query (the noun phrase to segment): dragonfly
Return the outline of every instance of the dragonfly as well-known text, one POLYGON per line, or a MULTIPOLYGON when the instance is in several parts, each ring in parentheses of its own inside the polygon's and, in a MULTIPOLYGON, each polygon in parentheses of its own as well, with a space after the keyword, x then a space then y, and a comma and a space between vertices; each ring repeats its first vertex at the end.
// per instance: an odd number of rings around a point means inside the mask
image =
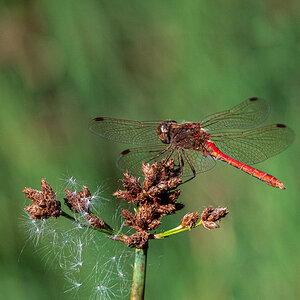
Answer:
POLYGON ((103 117, 96 117, 89 124, 89 129, 94 133, 102 137, 115 142, 137 145, 136 148, 124 150, 119 157, 117 164, 120 169, 127 170, 134 174, 138 174, 141 167, 142 162, 151 163, 155 161, 162 161, 163 157, 167 161, 172 157, 182 176, 190 177, 187 181, 191 180, 199 173, 207 171, 213 168, 217 161, 222 161, 248 174, 273 187, 281 189, 286 189, 283 183, 273 176, 250 166, 263 161, 286 149, 294 141, 294 132, 284 124, 275 124, 258 127, 268 117, 270 110, 269 104, 263 99, 255 97, 248 99, 228 110, 222 111, 208 116, 199 122, 183 122, 179 123, 173 120, 161 121, 134 121, 103 117))

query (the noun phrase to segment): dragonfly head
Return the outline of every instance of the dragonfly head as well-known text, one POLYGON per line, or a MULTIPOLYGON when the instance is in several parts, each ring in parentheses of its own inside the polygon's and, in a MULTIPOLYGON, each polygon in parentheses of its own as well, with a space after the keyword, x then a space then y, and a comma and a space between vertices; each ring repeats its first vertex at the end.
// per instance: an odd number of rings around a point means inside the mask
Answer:
POLYGON ((176 121, 164 121, 159 125, 157 129, 157 133, 159 138, 163 143, 168 144, 171 142, 171 130, 172 124, 177 123, 176 121))

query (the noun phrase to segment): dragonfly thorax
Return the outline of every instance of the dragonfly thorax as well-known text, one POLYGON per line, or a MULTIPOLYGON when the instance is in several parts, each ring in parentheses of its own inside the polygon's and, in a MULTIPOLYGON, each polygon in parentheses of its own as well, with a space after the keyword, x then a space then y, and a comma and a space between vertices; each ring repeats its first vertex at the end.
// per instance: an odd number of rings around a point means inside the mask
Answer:
POLYGON ((189 123, 191 122, 183 123, 178 123, 175 121, 165 121, 160 124, 157 129, 157 133, 159 138, 163 143, 168 144, 172 143, 175 147, 179 147, 185 149, 202 150, 204 144, 209 140, 210 136, 200 125, 199 123, 189 123))
POLYGON ((176 146, 184 149, 188 149, 192 150, 201 151, 203 152, 203 147, 208 140, 209 142, 210 136, 211 135, 207 134, 206 130, 202 128, 200 124, 198 123, 187 122, 187 123, 180 124, 181 126, 175 129, 174 132, 174 136, 173 141, 176 146))

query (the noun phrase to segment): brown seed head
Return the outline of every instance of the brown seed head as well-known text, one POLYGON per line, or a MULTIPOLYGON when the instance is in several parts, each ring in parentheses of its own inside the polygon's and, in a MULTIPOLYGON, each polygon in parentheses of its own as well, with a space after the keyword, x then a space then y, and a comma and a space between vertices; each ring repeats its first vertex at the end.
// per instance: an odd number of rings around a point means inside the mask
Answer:
POLYGON ((143 189, 147 192, 154 197, 159 193, 173 189, 179 186, 182 181, 179 175, 178 170, 174 170, 174 159, 169 159, 167 162, 163 159, 161 163, 155 162, 151 165, 147 164, 143 164, 142 168, 144 174, 145 180, 143 184, 143 189))
POLYGON ((191 229, 197 222, 199 218, 199 216, 198 212, 191 212, 193 213, 188 213, 182 218, 181 222, 181 226, 184 227, 188 227, 191 231, 191 229))
POLYGON ((138 231, 136 232, 130 236, 123 235, 122 237, 113 237, 112 239, 124 242, 127 247, 133 247, 139 249, 143 249, 147 248, 149 237, 150 239, 151 235, 149 232, 145 231, 138 231))
POLYGON ((108 227, 108 226, 104 221, 104 220, 100 218, 95 215, 90 214, 86 214, 85 216, 86 218, 89 222, 90 226, 101 229, 107 229, 108 227))
POLYGON ((61 209, 61 205, 60 201, 56 200, 56 196, 53 190, 47 182, 43 178, 41 182, 42 191, 35 190, 30 188, 26 188, 23 190, 24 194, 34 203, 30 206, 28 206, 24 209, 32 216, 30 217, 36 220, 42 219, 46 219, 52 216, 56 218, 60 216, 62 212, 61 209))
POLYGON ((116 196, 117 198, 121 198, 129 203, 133 203, 136 201, 138 201, 138 196, 142 191, 142 187, 138 180, 131 175, 127 172, 124 175, 123 183, 123 187, 126 189, 124 191, 120 190, 119 190, 112 195, 116 196))
POLYGON ((122 213, 126 225, 138 231, 131 236, 126 238, 126 244, 137 248, 145 246, 150 235, 149 231, 157 229, 161 222, 161 218, 165 215, 172 214, 183 208, 184 205, 176 202, 180 194, 180 190, 173 190, 181 183, 181 179, 177 170, 174 170, 174 160, 170 158, 167 162, 163 160, 161 163, 155 162, 151 165, 143 163, 142 167, 145 179, 142 185, 132 176, 127 173, 124 174, 123 185, 125 189, 124 192, 120 190, 113 194, 119 198, 131 203, 137 203, 138 207, 134 214, 124 209, 122 213))
POLYGON ((89 189, 85 186, 83 186, 82 191, 78 192, 79 193, 68 191, 70 190, 65 190, 66 195, 67 197, 63 199, 65 200, 65 204, 69 207, 72 212, 79 213, 85 212, 90 213, 90 209, 92 204, 91 199, 91 195, 89 189))
POLYGON ((221 218, 223 218, 230 212, 224 207, 213 208, 210 206, 206 207, 201 214, 201 218, 203 226, 207 229, 212 229, 221 227, 218 225, 220 224, 214 223, 221 220, 221 218))

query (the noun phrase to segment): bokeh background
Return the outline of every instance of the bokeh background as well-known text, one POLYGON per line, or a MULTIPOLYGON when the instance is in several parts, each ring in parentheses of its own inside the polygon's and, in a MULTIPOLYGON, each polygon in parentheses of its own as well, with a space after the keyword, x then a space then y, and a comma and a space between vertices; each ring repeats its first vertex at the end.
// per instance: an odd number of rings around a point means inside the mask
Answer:
MULTIPOLYGON (((35 1, 1 1, 0 14, 0 163, 1 238, 0 249, 0 293, 2 299, 69 299, 73 297, 88 299, 91 295, 86 292, 66 293, 66 274, 52 262, 50 266, 45 263, 47 257, 41 248, 47 247, 47 238, 34 247, 25 225, 27 221, 22 207, 29 202, 21 192, 24 187, 40 188, 40 178, 45 177, 61 196, 69 178, 73 177, 94 191, 100 186, 104 197, 109 200, 100 216, 113 225, 112 215, 119 214, 118 203, 111 195, 120 185, 121 172, 114 166, 118 153, 128 147, 102 140, 88 131, 87 124, 94 116, 107 116, 138 120, 160 120, 167 119, 197 121, 209 114, 234 106, 249 97, 262 97, 270 102, 272 110, 268 123, 286 123, 296 132, 296 140, 288 150, 257 166, 278 178, 288 187, 283 191, 274 189, 227 165, 220 163, 211 171, 201 175, 184 186, 181 200, 187 207, 177 215, 164 218, 163 229, 175 227, 185 212, 201 210, 208 205, 226 205, 230 211, 219 230, 210 231, 199 229, 150 244, 147 276, 146 299, 299 299, 300 256, 299 229, 299 156, 300 74, 300 30, 298 1, 175 1, 104 1, 100 0, 70 1, 47 0, 35 1)), ((109 253, 115 243, 107 240, 101 251, 109 253)), ((130 256, 123 264, 133 264, 130 256)))

